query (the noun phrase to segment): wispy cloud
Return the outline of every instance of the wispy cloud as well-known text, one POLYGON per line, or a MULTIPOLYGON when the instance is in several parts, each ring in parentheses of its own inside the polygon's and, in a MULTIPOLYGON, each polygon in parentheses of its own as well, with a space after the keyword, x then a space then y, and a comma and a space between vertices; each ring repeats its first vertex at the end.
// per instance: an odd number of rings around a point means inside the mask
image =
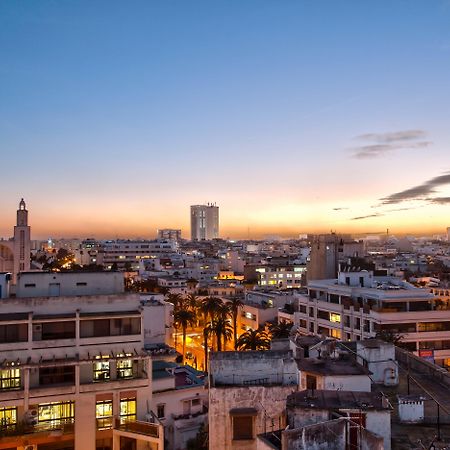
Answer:
MULTIPOLYGON (((382 205, 398 204, 404 201, 417 200, 427 200, 431 203, 440 203, 435 201, 440 198, 438 197, 429 197, 436 192, 436 188, 450 183, 450 171, 444 174, 433 178, 419 185, 413 187, 390 195, 380 199, 382 205)), ((446 197, 440 197, 442 201, 446 197)))
POLYGON ((339 211, 346 210, 350 209, 347 207, 336 207, 332 209, 335 211, 339 211))
POLYGON ((380 157, 397 150, 406 149, 416 149, 425 148, 432 144, 430 141, 422 140, 426 135, 426 131, 415 129, 417 130, 406 130, 393 132, 379 133, 369 133, 360 135, 355 138, 357 140, 368 141, 370 143, 352 148, 352 157, 358 159, 371 159, 380 157))
POLYGON ((385 214, 376 213, 374 214, 372 214, 363 216, 359 216, 351 218, 350 220, 354 221, 359 220, 367 219, 368 218, 379 217, 384 215, 385 214))
POLYGON ((430 203, 435 204, 440 204, 444 205, 449 204, 450 206, 450 197, 434 197, 436 198, 432 198, 428 199, 430 203))

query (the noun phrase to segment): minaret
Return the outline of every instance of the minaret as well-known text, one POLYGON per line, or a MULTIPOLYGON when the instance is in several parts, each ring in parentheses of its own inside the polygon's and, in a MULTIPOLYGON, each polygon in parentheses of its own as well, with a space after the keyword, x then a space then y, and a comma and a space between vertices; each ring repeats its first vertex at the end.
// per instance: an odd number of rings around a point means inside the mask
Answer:
POLYGON ((30 254, 31 250, 30 235, 30 228, 28 225, 28 213, 24 199, 22 198, 19 204, 19 208, 17 211, 17 218, 16 225, 14 228, 14 259, 13 282, 15 285, 17 278, 17 274, 22 271, 26 271, 30 269, 30 254))

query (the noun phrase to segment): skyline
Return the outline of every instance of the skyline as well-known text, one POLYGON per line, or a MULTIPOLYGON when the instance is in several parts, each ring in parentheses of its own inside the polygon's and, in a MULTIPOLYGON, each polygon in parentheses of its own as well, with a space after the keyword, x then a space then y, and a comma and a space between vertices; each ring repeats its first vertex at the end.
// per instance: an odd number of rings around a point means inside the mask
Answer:
POLYGON ((357 2, 257 2, 233 3, 133 2, 133 7, 117 2, 39 2, 28 4, 9 2, 0 3, 0 152, 2 159, 0 210, 0 236, 10 237, 19 199, 24 196, 29 209, 33 237, 154 237, 158 228, 181 228, 185 237, 189 235, 189 205, 215 200, 220 208, 220 233, 222 237, 243 238, 273 234, 285 237, 310 232, 371 232, 389 229, 394 233, 442 233, 450 223, 450 132, 447 121, 450 116, 450 27, 450 2, 444 1, 375 2, 362 5, 357 2))

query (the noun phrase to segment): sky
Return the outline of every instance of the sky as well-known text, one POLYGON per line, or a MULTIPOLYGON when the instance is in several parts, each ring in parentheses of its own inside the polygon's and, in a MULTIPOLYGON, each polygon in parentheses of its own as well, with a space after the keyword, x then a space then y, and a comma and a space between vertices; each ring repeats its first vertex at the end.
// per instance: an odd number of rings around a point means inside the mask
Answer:
POLYGON ((389 228, 392 233, 442 233, 450 223, 450 0, 327 0, 135 0, 131 1, 97 0, 3 0, 0 9, 0 236, 10 237, 20 197, 26 198, 33 238, 86 236, 105 237, 154 237, 158 228, 180 228, 189 237, 189 205, 215 201, 220 207, 221 237, 242 238, 270 235, 291 236, 309 232, 374 233, 389 228))

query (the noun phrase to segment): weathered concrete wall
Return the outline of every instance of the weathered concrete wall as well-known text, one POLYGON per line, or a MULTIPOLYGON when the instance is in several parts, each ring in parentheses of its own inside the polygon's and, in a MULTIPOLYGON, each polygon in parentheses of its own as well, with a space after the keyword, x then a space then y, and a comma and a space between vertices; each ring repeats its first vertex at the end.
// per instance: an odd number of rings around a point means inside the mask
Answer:
POLYGON ((389 448, 390 450, 390 444, 389 442, 389 447, 385 447, 384 445, 383 438, 381 437, 376 436, 366 430, 362 429, 360 434, 361 440, 361 450, 381 450, 389 448))
POLYGON ((282 431, 282 450, 345 450, 346 422, 343 420, 335 420, 306 427, 301 429, 282 431))
POLYGON ((366 375, 341 376, 331 375, 324 377, 324 380, 322 389, 327 390, 339 390, 350 391, 371 392, 371 382, 370 378, 366 375))
POLYGON ((366 414, 366 429, 371 432, 380 437, 384 440, 384 447, 381 447, 386 450, 390 450, 391 446, 391 424, 390 411, 371 411, 366 414))
POLYGON ((250 382, 264 379, 265 383, 284 384, 298 384, 298 370, 294 359, 289 351, 282 352, 276 351, 254 351, 250 352, 225 352, 212 354, 210 361, 211 386, 220 385, 241 385, 245 382, 250 382))
POLYGON ((247 387, 211 387, 209 391, 209 448, 216 450, 229 450, 233 449, 248 450, 257 450, 257 435, 272 430, 272 419, 274 425, 273 429, 276 430, 285 427, 285 420, 284 413, 287 396, 296 390, 298 386, 275 386, 271 387, 257 386, 247 387), (233 441, 232 428, 232 419, 229 411, 234 408, 253 408, 257 410, 257 415, 254 422, 254 439, 243 441, 233 441))
POLYGON ((309 409, 302 409, 299 408, 295 409, 289 409, 287 411, 289 427, 293 429, 296 428, 301 428, 306 426, 315 424, 329 420, 329 413, 327 410, 309 409))

